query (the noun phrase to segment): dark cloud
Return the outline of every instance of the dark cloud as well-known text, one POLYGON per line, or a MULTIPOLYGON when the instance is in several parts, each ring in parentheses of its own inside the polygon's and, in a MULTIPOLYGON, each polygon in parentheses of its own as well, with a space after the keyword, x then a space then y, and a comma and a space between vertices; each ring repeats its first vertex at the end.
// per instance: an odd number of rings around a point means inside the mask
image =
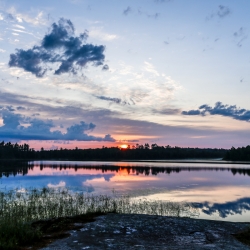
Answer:
POLYGON ((220 4, 218 8, 220 9, 217 11, 217 15, 221 18, 223 18, 231 13, 230 9, 226 6, 221 5, 220 4))
POLYGON ((201 113, 201 111, 199 110, 191 110, 187 111, 183 111, 182 114, 185 115, 200 115, 201 113))
POLYGON ((123 12, 124 15, 128 15, 131 11, 132 13, 132 10, 130 6, 128 6, 123 12))
POLYGON ((248 37, 244 28, 242 26, 238 31, 234 32, 233 35, 236 40, 237 44, 238 47, 242 47, 242 42, 248 38, 246 37, 248 37))
POLYGON ((16 107, 17 110, 25 110, 27 108, 20 106, 16 107))
POLYGON ((105 70, 109 70, 109 67, 106 63, 102 68, 102 70, 107 71, 105 70))
POLYGON ((160 13, 156 12, 157 13, 150 14, 141 10, 142 9, 138 9, 137 11, 139 15, 144 15, 149 18, 152 18, 157 19, 160 15, 160 13))
POLYGON ((221 5, 219 5, 217 11, 206 17, 206 20, 210 20, 214 18, 214 17, 223 18, 229 15, 230 13, 231 15, 231 11, 229 7, 221 5))
POLYGON ((212 107, 206 104, 200 106, 198 110, 183 111, 182 114, 185 115, 200 115, 205 116, 206 114, 215 115, 219 115, 228 117, 232 117, 233 119, 250 122, 250 110, 243 109, 239 108, 238 109, 236 105, 225 105, 220 102, 217 102, 214 107, 212 107))
POLYGON ((114 98, 102 96, 95 96, 99 99, 109 101, 119 104, 121 104, 122 100, 119 98, 114 98))
MULTIPOLYGON (((43 77, 48 70, 52 70, 51 65, 60 65, 56 70, 55 68, 54 74, 59 75, 63 73, 71 73, 75 74, 89 63, 95 66, 103 65, 105 57, 104 53, 105 47, 102 45, 87 44, 86 41, 88 37, 88 30, 78 36, 75 36, 75 28, 71 21, 61 18, 58 23, 53 23, 50 32, 44 36, 39 46, 33 46, 33 48, 27 50, 17 49, 15 54, 10 54, 9 66, 22 68, 26 71, 30 72, 38 77, 43 77)), ((108 65, 104 65, 106 69, 108 65)))
POLYGON ((157 19, 160 15, 160 13, 156 13, 154 14, 150 14, 146 15, 149 17, 147 18, 152 18, 157 19))
POLYGON ((16 20, 15 19, 13 15, 9 13, 6 15, 6 19, 12 21, 16 20))
POLYGON ((210 205, 208 202, 195 204, 195 207, 200 208, 201 208, 204 213, 210 215, 217 213, 218 213, 221 218, 225 218, 229 216, 230 215, 238 214, 242 214, 243 211, 250 211, 250 198, 246 197, 248 198, 242 198, 235 201, 227 202, 222 204, 218 203, 217 203, 210 205))
POLYGON ((122 140, 119 142, 124 143, 132 143, 139 142, 139 140, 122 140))
MULTIPOLYGON (((242 128, 242 130, 234 129, 229 130, 217 129, 208 125, 206 121, 197 121, 191 116, 187 116, 182 125, 176 125, 178 126, 158 124, 157 121, 140 121, 136 115, 132 119, 128 117, 122 119, 121 113, 117 111, 113 111, 105 108, 93 109, 87 105, 78 104, 73 106, 71 101, 60 102, 60 103, 53 99, 41 99, 37 97, 33 97, 24 95, 13 94, 6 92, 0 92, 0 106, 11 105, 15 108, 19 106, 26 107, 25 113, 29 112, 36 113, 40 113, 40 117, 53 117, 54 123, 59 126, 63 123, 65 130, 73 124, 79 124, 80 120, 91 121, 97 125, 102 124, 98 127, 98 131, 104 135, 113 131, 115 131, 116 135, 124 138, 125 139, 127 135, 135 135, 135 139, 139 139, 141 143, 150 142, 155 143, 155 138, 162 138, 160 142, 164 145, 198 147, 214 147, 231 148, 231 146, 238 147, 242 147, 242 145, 248 145, 250 140, 250 133, 249 129, 242 128), (152 139, 145 140, 145 134, 152 137, 152 139)), ((1 139, 7 140, 9 138, 5 137, 1 139)), ((146 110, 143 112, 152 112, 146 110)), ((14 129, 10 134, 15 131, 14 129)))
POLYGON ((4 139, 29 140, 66 140, 89 141, 116 141, 109 134, 102 137, 98 137, 87 134, 94 129, 96 125, 92 123, 86 123, 82 121, 78 124, 75 124, 67 128, 67 132, 63 134, 60 130, 51 131, 51 129, 55 127, 52 120, 48 120, 44 121, 39 119, 33 119, 29 117, 25 117, 19 114, 14 113, 5 108, 1 108, 0 112, 2 116, 4 126, 0 127, 0 137, 4 139), (24 123, 28 124, 26 126, 20 125, 24 123))
POLYGON ((130 105, 130 103, 122 100, 123 99, 117 98, 115 98, 103 96, 96 96, 97 98, 103 100, 116 103, 116 104, 129 105, 130 105))
POLYGON ((154 113, 157 113, 165 115, 175 115, 181 112, 180 111, 179 109, 169 108, 165 108, 161 109, 152 109, 153 114, 154 113))
POLYGON ((240 37, 244 35, 245 33, 243 27, 241 27, 238 31, 234 32, 233 36, 234 35, 236 37, 240 37))

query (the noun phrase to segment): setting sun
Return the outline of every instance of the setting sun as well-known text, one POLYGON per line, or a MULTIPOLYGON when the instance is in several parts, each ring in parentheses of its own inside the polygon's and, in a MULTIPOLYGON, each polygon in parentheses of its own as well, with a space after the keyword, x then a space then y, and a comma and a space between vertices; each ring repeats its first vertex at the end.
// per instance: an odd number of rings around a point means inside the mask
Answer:
POLYGON ((119 147, 122 149, 127 149, 128 147, 128 145, 124 144, 119 147))

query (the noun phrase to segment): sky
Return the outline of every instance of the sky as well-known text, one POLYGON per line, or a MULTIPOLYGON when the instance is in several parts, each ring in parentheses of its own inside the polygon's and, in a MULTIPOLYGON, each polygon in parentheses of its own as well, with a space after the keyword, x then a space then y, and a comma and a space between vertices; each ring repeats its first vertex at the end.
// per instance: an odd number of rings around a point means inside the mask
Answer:
POLYGON ((185 147, 222 148, 240 147, 250 144, 250 45, 249 41, 250 21, 250 0, 125 0, 64 0, 56 1, 0 0, 0 140, 29 144, 36 149, 43 147, 47 149, 68 148, 89 148, 118 146, 122 144, 136 145, 144 143, 185 147))

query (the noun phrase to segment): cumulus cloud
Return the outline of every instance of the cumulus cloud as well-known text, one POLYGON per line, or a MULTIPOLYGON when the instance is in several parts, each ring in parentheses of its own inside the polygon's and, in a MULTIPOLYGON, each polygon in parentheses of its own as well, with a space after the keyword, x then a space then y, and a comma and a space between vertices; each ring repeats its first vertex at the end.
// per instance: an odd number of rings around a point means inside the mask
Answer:
POLYGON ((243 109, 239 108, 238 109, 236 105, 225 105, 220 102, 217 102, 214 107, 212 107, 206 104, 200 106, 199 109, 195 110, 183 111, 182 114, 185 115, 199 115, 206 116, 207 114, 214 115, 219 115, 223 116, 230 117, 237 120, 245 121, 249 122, 250 120, 250 110, 243 109))
POLYGON ((59 75, 63 73, 71 73, 75 74, 84 67, 89 64, 96 66, 103 65, 105 57, 104 53, 105 47, 102 45, 87 44, 86 41, 88 37, 88 30, 78 36, 75 36, 75 29, 73 23, 69 20, 61 18, 58 23, 53 23, 50 32, 44 36, 40 45, 36 45, 27 50, 17 49, 15 53, 10 55, 9 66, 12 67, 18 67, 30 72, 38 77, 43 77, 46 72, 53 69, 55 75, 59 75), (58 66, 55 70, 52 68, 58 66))
POLYGON ((86 123, 82 121, 78 124, 74 124, 66 129, 66 133, 62 133, 61 131, 57 130, 51 131, 55 127, 52 120, 48 120, 44 121, 39 119, 34 119, 17 114, 5 107, 1 108, 0 112, 2 116, 3 124, 0 128, 0 137, 3 139, 29 140, 66 140, 89 141, 116 141, 109 134, 102 137, 98 137, 87 134, 92 131, 93 131, 96 125, 92 123, 86 123))

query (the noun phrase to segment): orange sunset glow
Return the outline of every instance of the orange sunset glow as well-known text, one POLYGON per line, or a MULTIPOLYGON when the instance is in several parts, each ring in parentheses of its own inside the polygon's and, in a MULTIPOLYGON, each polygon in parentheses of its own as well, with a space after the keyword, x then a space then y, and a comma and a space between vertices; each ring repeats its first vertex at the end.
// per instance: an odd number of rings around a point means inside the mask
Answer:
POLYGON ((126 144, 120 145, 120 148, 123 149, 127 149, 128 147, 128 145, 126 144))

